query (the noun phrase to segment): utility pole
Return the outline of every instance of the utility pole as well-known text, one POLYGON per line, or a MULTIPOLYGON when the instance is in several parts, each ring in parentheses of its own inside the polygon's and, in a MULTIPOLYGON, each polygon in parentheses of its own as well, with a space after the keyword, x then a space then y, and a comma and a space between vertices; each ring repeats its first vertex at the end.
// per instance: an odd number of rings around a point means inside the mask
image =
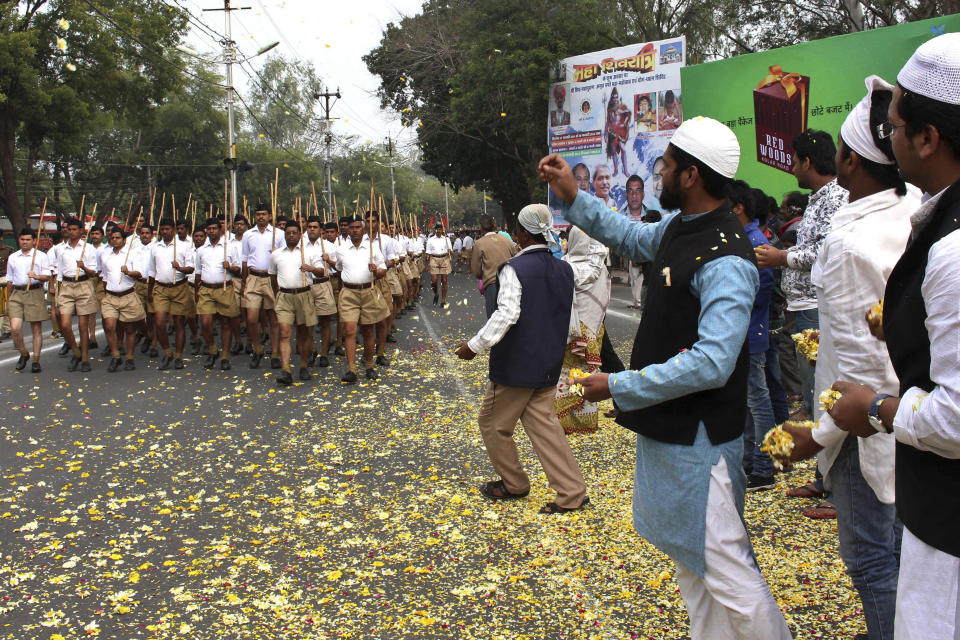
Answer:
MULTIPOLYGON (((394 167, 393 160, 394 150, 393 141, 389 135, 387 138, 387 149, 390 160, 391 184, 391 195, 392 201, 396 202, 395 186, 394 167)), ((394 206, 392 202, 390 206, 394 206)))
POLYGON ((482 194, 483 212, 485 216, 487 213, 486 196, 485 189, 483 189, 482 194))
POLYGON ((228 157, 233 161, 230 170, 230 221, 237 215, 237 180, 236 145, 234 139, 234 109, 236 91, 233 84, 232 66, 237 60, 236 44, 232 39, 231 12, 238 10, 248 10, 252 7, 231 7, 231 0, 224 0, 224 8, 206 9, 202 11, 223 11, 225 15, 225 38, 222 42, 224 63, 226 68, 227 88, 228 146, 228 157))
POLYGON ((445 211, 444 225, 445 227, 449 220, 449 209, 448 188, 447 183, 444 183, 445 203, 445 211))
MULTIPOLYGON (((324 113, 325 149, 326 185, 325 198, 327 202, 327 207, 330 208, 332 190, 331 173, 330 150, 332 142, 331 123, 334 118, 330 118, 331 98, 341 99, 341 94, 338 87, 335 93, 326 91, 314 93, 314 100, 324 99, 324 113)), ((333 212, 336 221, 336 212, 333 212)))

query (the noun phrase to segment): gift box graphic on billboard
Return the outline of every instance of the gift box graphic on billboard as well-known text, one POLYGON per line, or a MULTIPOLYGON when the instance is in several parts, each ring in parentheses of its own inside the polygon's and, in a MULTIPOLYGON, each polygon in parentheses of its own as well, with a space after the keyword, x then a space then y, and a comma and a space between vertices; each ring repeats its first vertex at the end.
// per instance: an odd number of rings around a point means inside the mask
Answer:
POLYGON ((758 84, 753 93, 754 101, 754 118, 757 147, 757 161, 788 173, 792 172, 794 153, 791 143, 795 137, 807 129, 809 104, 810 78, 795 72, 785 73, 780 65, 769 66, 769 74, 758 84))

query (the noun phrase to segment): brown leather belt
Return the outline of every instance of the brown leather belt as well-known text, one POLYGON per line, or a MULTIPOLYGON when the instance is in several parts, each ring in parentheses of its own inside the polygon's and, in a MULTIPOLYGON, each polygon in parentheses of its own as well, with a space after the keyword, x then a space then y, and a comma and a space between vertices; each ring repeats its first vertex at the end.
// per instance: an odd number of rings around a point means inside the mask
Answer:
POLYGON ((185 279, 177 282, 171 283, 166 283, 154 280, 154 284, 165 288, 172 288, 183 284, 187 281, 185 279))
POLYGON ((282 293, 288 294, 295 295, 308 292, 311 289, 308 287, 303 287, 299 288, 291 289, 280 287, 279 290, 282 293))
POLYGON ((133 278, 135 281, 141 284, 148 284, 148 280, 145 278, 133 278))
POLYGON ((129 289, 122 291, 117 292, 106 290, 106 294, 116 297, 122 297, 134 292, 136 288, 129 288, 129 289))
POLYGON ((224 288, 224 282, 218 283, 209 283, 202 281, 200 283, 201 286, 212 289, 219 289, 224 288))
MULTIPOLYGON (((26 291, 27 289, 27 285, 12 285, 13 290, 18 291, 26 291)), ((40 288, 42 287, 42 283, 35 285, 31 285, 35 288, 40 288)))
POLYGON ((331 277, 325 276, 321 276, 323 277, 316 277, 314 281, 315 284, 324 283, 329 281, 331 277))
POLYGON ((439 258, 448 257, 449 254, 427 254, 433 257, 439 258))
POLYGON ((342 285, 348 289, 361 290, 373 287, 372 283, 358 284, 351 283, 342 281, 342 285))
POLYGON ((268 271, 263 271, 257 270, 250 268, 248 268, 248 273, 254 275, 258 277, 269 277, 269 275, 268 271))
POLYGON ((84 274, 75 277, 73 276, 64 276, 64 282, 82 282, 86 281, 90 279, 89 275, 84 274))

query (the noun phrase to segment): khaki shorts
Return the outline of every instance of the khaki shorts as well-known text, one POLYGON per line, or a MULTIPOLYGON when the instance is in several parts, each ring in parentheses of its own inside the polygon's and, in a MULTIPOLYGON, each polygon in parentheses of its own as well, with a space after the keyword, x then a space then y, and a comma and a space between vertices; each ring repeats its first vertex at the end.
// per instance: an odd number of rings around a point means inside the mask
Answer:
POLYGON ((424 258, 421 253, 421 257, 419 255, 415 261, 416 268, 413 277, 418 280, 423 272, 425 267, 424 258))
POLYGON ((278 322, 291 325, 316 326, 317 320, 312 291, 307 291, 297 294, 278 292, 276 298, 276 310, 278 322))
POLYGON ((430 256, 430 271, 431 275, 444 275, 452 273, 452 262, 450 256, 446 256, 440 257, 430 256))
POLYGON ((120 297, 108 294, 105 294, 101 310, 103 318, 115 318, 124 323, 131 323, 143 320, 145 317, 144 307, 138 294, 134 291, 126 295, 120 297))
POLYGON ((314 302, 315 314, 319 316, 332 316, 337 314, 337 306, 331 281, 321 283, 316 283, 310 286, 314 302))
POLYGON ((249 274, 246 281, 243 297, 245 304, 245 308, 260 309, 261 307, 265 309, 274 309, 276 303, 272 287, 270 278, 249 274))
POLYGON ((358 323, 364 325, 374 324, 386 318, 390 313, 379 287, 375 286, 360 290, 343 287, 339 297, 339 305, 341 317, 341 321, 358 323))
POLYGON ((395 296, 399 296, 403 294, 403 289, 396 268, 394 266, 388 270, 386 277, 390 293, 395 296))
POLYGON ((187 291, 184 308, 184 315, 187 317, 196 317, 197 311, 194 284, 188 280, 184 287, 187 291))
POLYGON ((103 300, 106 294, 105 283, 102 278, 98 277, 94 282, 94 287, 95 295, 98 301, 101 305, 103 300))
POLYGON ((191 289, 185 281, 173 287, 162 286, 155 283, 153 290, 153 310, 166 313, 175 316, 186 316, 190 307, 189 303, 193 298, 193 293, 191 289))
POLYGON ((243 284, 241 280, 235 277, 231 282, 232 282, 234 290, 238 300, 238 304, 241 309, 246 309, 249 305, 242 294, 243 284))
POLYGON ((473 248, 469 248, 471 249, 463 249, 461 255, 461 256, 466 262, 470 262, 472 256, 473 248))
POLYGON ((408 280, 405 269, 401 269, 397 271, 397 276, 401 286, 401 295, 404 295, 406 291, 407 281, 408 280))
POLYGON ((13 290, 7 303, 7 308, 10 318, 19 318, 26 322, 41 322, 48 318, 48 314, 42 285, 33 285, 29 291, 23 290, 13 290))
POLYGON ((94 291, 93 281, 89 279, 85 281, 75 282, 71 279, 66 279, 61 284, 57 299, 57 306, 60 314, 81 315, 94 314, 100 309, 94 291))
POLYGON ((197 302, 197 313, 203 315, 214 315, 218 314, 226 318, 232 318, 240 316, 239 306, 235 292, 230 284, 225 288, 219 286, 212 288, 201 285, 199 288, 199 298, 197 302))
POLYGON ((141 304, 148 314, 154 313, 154 304, 148 301, 147 297, 148 287, 147 283, 136 282, 135 287, 135 291, 140 300, 141 304))
POLYGON ((379 288, 381 295, 388 310, 388 313, 392 313, 392 296, 386 275, 385 277, 378 279, 375 286, 379 288))

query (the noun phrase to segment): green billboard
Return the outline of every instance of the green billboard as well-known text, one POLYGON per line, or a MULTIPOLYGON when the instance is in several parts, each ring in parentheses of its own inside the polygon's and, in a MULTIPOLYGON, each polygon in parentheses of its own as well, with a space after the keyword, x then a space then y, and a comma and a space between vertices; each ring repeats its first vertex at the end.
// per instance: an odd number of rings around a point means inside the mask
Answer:
POLYGON ((895 84, 897 72, 920 44, 942 33, 960 31, 960 13, 945 17, 845 35, 683 68, 681 72, 685 114, 709 116, 730 126, 741 143, 741 160, 737 177, 779 199, 786 192, 797 189, 796 181, 790 172, 792 165, 792 138, 807 128, 828 131, 835 139, 846 115, 866 93, 864 79, 874 73, 895 84))

